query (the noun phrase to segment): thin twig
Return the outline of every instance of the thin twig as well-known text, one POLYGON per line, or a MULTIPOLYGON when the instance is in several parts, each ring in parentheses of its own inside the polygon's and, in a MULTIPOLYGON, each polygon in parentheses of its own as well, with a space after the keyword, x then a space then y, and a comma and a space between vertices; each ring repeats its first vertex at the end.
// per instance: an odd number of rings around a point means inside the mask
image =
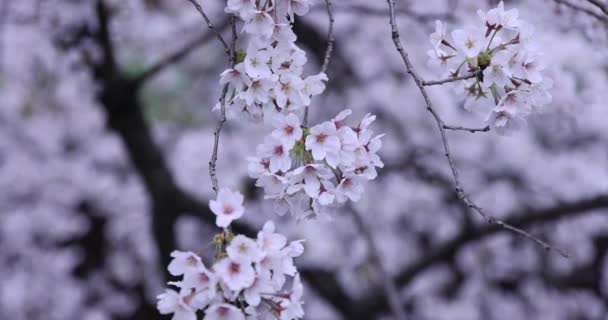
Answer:
POLYGON ((236 28, 236 16, 232 15, 230 19, 231 31, 232 35, 231 48, 231 60, 230 62, 233 68, 236 63, 237 56, 236 49, 236 43, 238 39, 238 34, 236 28))
POLYGON ((422 84, 425 86, 441 85, 447 83, 470 79, 475 78, 482 72, 478 70, 478 71, 473 72, 463 76, 454 77, 450 77, 445 79, 430 81, 422 81, 422 84))
POLYGON ((333 6, 331 0, 325 0, 326 4, 328 17, 329 21, 328 36, 328 41, 323 64, 321 68, 321 73, 325 73, 329 64, 333 50, 335 40, 334 35, 334 21, 335 23, 333 12, 333 6))
POLYGON ((490 127, 488 126, 487 126, 480 128, 471 128, 459 126, 452 126, 443 124, 443 129, 459 131, 467 131, 471 133, 480 132, 485 132, 490 131, 490 127))
MULTIPOLYGON (((219 185, 216 170, 216 166, 218 155, 219 140, 222 127, 226 120, 226 111, 225 109, 226 97, 228 90, 228 83, 226 83, 223 88, 220 98, 220 119, 214 132, 214 139, 213 152, 209 164, 209 173, 213 190, 217 193, 219 189, 219 185)), ((228 50, 229 62, 232 69, 236 63, 236 43, 237 39, 236 24, 236 19, 234 15, 230 19, 232 34, 231 46, 228 50)))
POLYGON ((382 288, 387 298, 388 298, 389 306, 394 316, 399 320, 403 320, 407 319, 404 310, 403 310, 397 287, 392 277, 385 269, 379 255, 379 248, 375 241, 372 233, 368 228, 360 214, 354 208, 350 207, 354 222, 367 243, 369 251, 369 257, 380 275, 382 283, 382 288))
POLYGON ((533 241, 546 250, 553 250, 565 257, 569 257, 565 252, 555 247, 523 230, 499 220, 488 214, 480 207, 468 198, 461 184, 458 171, 456 167, 450 152, 450 148, 444 127, 445 123, 436 112, 424 86, 424 80, 416 73, 407 53, 403 47, 400 37, 395 18, 394 0, 387 0, 389 8, 390 23, 393 42, 405 65, 407 72, 412 78, 418 87, 426 103, 426 108, 432 115, 436 123, 440 133, 443 145, 444 153, 447 159, 453 178, 455 185, 456 194, 468 207, 481 215, 489 224, 497 226, 506 230, 509 230, 533 241))
POLYGON ((226 122, 225 107, 225 100, 228 89, 228 84, 224 84, 220 98, 220 119, 218 123, 214 132, 214 139, 213 152, 211 158, 209 162, 209 174, 211 179, 212 185, 212 189, 217 193, 219 189, 219 185, 216 172, 216 164, 218 156, 218 150, 220 134, 224 123, 226 122))
MULTIPOLYGON (((334 33, 334 21, 335 23, 333 12, 333 5, 331 0, 325 0, 328 17, 329 21, 328 34, 328 41, 324 59, 320 72, 325 73, 326 72, 330 62, 333 50, 335 40, 334 33)), ((303 125, 307 126, 308 122, 309 112, 309 106, 306 106, 305 108, 303 120, 303 125)))
POLYGON ((577 11, 583 12, 596 18, 604 23, 608 24, 608 17, 606 17, 590 9, 570 2, 565 0, 554 0, 556 3, 565 5, 565 6, 577 11))
POLYGON ((230 55, 231 54, 230 49, 227 43, 219 32, 214 26, 202 8, 196 1, 197 0, 188 0, 189 2, 193 4, 193 5, 200 14, 205 21, 208 27, 211 31, 215 33, 216 36, 221 43, 224 48, 226 54, 230 55))
POLYGON ((598 0, 586 0, 589 2, 594 5, 600 9, 607 15, 608 15, 608 4, 602 2, 598 0))

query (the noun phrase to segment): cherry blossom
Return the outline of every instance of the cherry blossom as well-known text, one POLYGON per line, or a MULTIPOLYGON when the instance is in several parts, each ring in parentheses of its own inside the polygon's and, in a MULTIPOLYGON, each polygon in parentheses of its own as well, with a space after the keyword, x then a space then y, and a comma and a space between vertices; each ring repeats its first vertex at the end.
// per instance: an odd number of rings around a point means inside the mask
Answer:
POLYGON ((191 252, 187 252, 173 251, 171 254, 172 260, 168 267, 170 273, 175 276, 182 275, 186 273, 198 270, 199 267, 204 267, 200 258, 195 254, 191 252))
POLYGON ((276 129, 271 134, 276 137, 287 145, 291 149, 297 140, 301 139, 303 131, 302 130, 299 118, 295 114, 291 113, 286 116, 278 114, 274 117, 273 125, 276 129))
POLYGON ((324 122, 310 129, 310 133, 306 138, 306 150, 310 150, 314 159, 317 160, 326 160, 330 166, 334 167, 338 164, 339 158, 340 141, 337 135, 337 130, 334 124, 328 122, 324 122))
POLYGON ((206 311, 205 315, 204 320, 245 320, 245 316, 238 308, 233 305, 225 303, 215 304, 210 306, 206 311))
POLYGON ((270 135, 265 138, 264 143, 258 146, 257 151, 257 156, 268 159, 269 163, 269 168, 270 173, 276 173, 280 171, 285 172, 289 170, 291 166, 291 159, 289 154, 291 147, 288 140, 278 138, 274 135, 270 135))
POLYGON ((502 0, 497 7, 486 12, 478 11, 482 23, 475 27, 464 30, 458 29, 451 32, 454 47, 445 39, 437 44, 443 33, 443 23, 437 24, 438 30, 430 36, 433 48, 429 53, 429 64, 447 69, 449 76, 455 77, 467 72, 482 72, 483 76, 464 82, 465 96, 465 109, 486 114, 486 122, 500 134, 507 134, 525 125, 527 116, 551 102, 551 96, 547 91, 551 86, 551 80, 542 74, 545 68, 542 54, 533 40, 533 28, 519 18, 517 9, 505 10, 502 0), (444 52, 454 49, 458 52, 452 55, 444 52))
POLYGON ((243 204, 244 196, 238 192, 234 192, 226 188, 222 188, 218 193, 217 200, 209 200, 209 206, 211 210, 216 216, 216 225, 223 228, 227 227, 234 220, 240 218, 244 214, 245 210, 243 204))
POLYGON ((251 264, 244 261, 237 261, 230 258, 225 258, 214 265, 214 270, 220 279, 230 290, 239 291, 252 285, 255 279, 255 272, 251 264))
POLYGON ((174 252, 174 261, 197 261, 196 267, 185 268, 185 273, 176 272, 179 275, 183 274, 183 280, 168 283, 181 289, 179 292, 169 289, 159 295, 157 307, 162 314, 173 314, 173 319, 182 320, 196 319, 195 314, 197 310, 204 310, 205 315, 204 319, 242 319, 253 314, 263 313, 268 304, 282 306, 293 319, 299 318, 304 314, 300 314, 302 289, 293 260, 305 251, 301 241, 287 242, 286 237, 276 232, 273 221, 267 221, 255 240, 242 235, 230 236, 226 237, 226 233, 221 233, 218 241, 228 241, 225 250, 220 249, 221 257, 213 265, 211 269, 207 269, 202 263, 200 257, 190 252, 174 252), (288 278, 292 278, 292 288, 287 294, 284 287, 288 278), (249 306, 245 315, 239 307, 243 299, 249 306))
POLYGON ((157 308, 161 314, 173 314, 172 320, 196 320, 196 316, 195 311, 193 307, 189 305, 191 297, 188 295, 184 296, 171 289, 167 289, 164 293, 157 296, 158 301, 157 308))
POLYGON ((263 257, 263 253, 255 241, 251 239, 241 235, 237 235, 226 249, 228 255, 230 259, 235 260, 246 262, 259 262, 263 257))

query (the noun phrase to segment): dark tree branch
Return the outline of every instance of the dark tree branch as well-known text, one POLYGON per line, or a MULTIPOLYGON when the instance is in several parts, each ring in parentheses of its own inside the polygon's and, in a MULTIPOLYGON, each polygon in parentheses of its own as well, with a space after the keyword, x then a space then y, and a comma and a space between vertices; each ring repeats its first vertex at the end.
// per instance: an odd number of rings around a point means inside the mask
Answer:
MULTIPOLYGON (((425 271, 430 270, 433 266, 453 260, 463 247, 468 244, 505 231, 504 229, 494 225, 485 225, 475 229, 471 229, 466 231, 459 236, 433 249, 427 254, 419 258, 412 264, 401 271, 394 279, 399 286, 406 286, 419 275, 425 271)), ((559 204, 549 208, 533 210, 526 210, 518 212, 514 212, 505 222, 517 227, 522 228, 528 227, 534 225, 557 222, 558 220, 577 217, 598 209, 608 209, 608 195, 600 195, 595 197, 567 203, 559 204)), ((376 296, 363 298, 361 303, 369 303, 370 307, 374 306, 378 309, 368 311, 372 314, 375 314, 388 311, 388 307, 385 302, 385 298, 381 294, 376 296)))
POLYGON ((600 9, 603 12, 607 15, 608 15, 608 4, 603 2, 599 0, 586 0, 589 2, 600 9))
POLYGON ((510 231, 528 239, 534 242, 541 247, 548 251, 552 250, 565 257, 568 255, 562 250, 531 234, 526 231, 504 222, 487 213, 485 209, 476 204, 467 194, 463 187, 459 177, 459 173, 450 150, 450 145, 444 128, 445 123, 436 110, 424 86, 424 81, 415 70, 410 60, 408 52, 404 48, 396 21, 395 12, 395 0, 387 0, 389 11, 389 23, 391 30, 391 35, 395 48, 402 60, 406 71, 411 77, 418 88, 425 102, 426 109, 431 115, 437 126, 440 135, 445 156, 454 180, 456 194, 468 207, 485 219, 488 224, 497 226, 510 231))
POLYGON ((593 17, 606 24, 608 24, 608 17, 602 15, 589 8, 570 2, 567 0, 554 0, 556 3, 561 4, 574 10, 577 11, 585 13, 593 17))
MULTIPOLYGON (((108 20, 107 12, 102 1, 98 1, 97 9, 98 18, 100 22, 99 29, 94 35, 94 39, 104 52, 104 59, 97 65, 93 66, 94 76, 101 86, 98 99, 107 113, 109 127, 119 134, 131 161, 135 169, 142 178, 145 187, 150 197, 152 209, 153 232, 166 279, 170 277, 165 267, 170 263, 170 252, 176 248, 174 225, 179 215, 188 214, 196 216, 211 225, 215 225, 215 218, 206 204, 180 188, 176 183, 171 173, 161 150, 155 142, 143 115, 141 102, 137 99, 137 90, 133 89, 135 84, 124 76, 116 67, 113 51, 107 26, 108 20)), ((321 297, 341 297, 347 300, 327 300, 328 303, 336 305, 336 309, 345 314, 345 318, 354 319, 347 305, 340 305, 349 301, 333 273, 320 273, 301 270, 303 277, 321 297)), ((233 232, 255 237, 256 230, 242 223, 232 223, 233 232)))
MULTIPOLYGON (((600 196, 569 203, 559 204, 553 207, 531 211, 515 212, 509 215, 511 218, 506 219, 505 222, 517 227, 522 228, 537 224, 553 222, 565 218, 572 218, 586 213, 592 210, 608 208, 608 195, 600 195, 600 196)), ((431 266, 439 262, 450 260, 464 245, 498 233, 505 230, 495 225, 485 225, 485 226, 466 232, 456 238, 437 248, 416 263, 402 271, 396 278, 397 283, 401 285, 406 285, 417 275, 431 266)))
POLYGON ((490 131, 490 127, 486 125, 485 127, 477 128, 471 128, 467 127, 457 126, 445 125, 444 123, 443 127, 444 129, 458 131, 466 131, 471 133, 480 132, 485 132, 490 131))
MULTIPOLYGON (((132 80, 136 87, 139 87, 147 81, 155 76, 167 68, 181 61, 193 51, 213 38, 213 33, 207 32, 192 40, 174 52, 168 55, 151 66, 146 70, 132 80)), ((223 30, 229 26, 229 20, 227 19, 218 24, 217 30, 223 30)))

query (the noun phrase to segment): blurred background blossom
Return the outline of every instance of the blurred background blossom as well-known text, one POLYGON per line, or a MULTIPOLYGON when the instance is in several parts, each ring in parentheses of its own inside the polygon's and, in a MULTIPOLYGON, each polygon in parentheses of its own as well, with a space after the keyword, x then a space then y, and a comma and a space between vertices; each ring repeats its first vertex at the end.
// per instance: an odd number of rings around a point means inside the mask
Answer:
MULTIPOLYGON (((333 214, 332 218, 300 221, 277 216, 247 174, 246 158, 269 131, 268 126, 229 121, 222 137, 217 171, 223 185, 238 186, 246 196, 246 223, 258 230, 267 219, 274 219, 278 229, 292 239, 305 238, 306 253, 296 261, 305 285, 307 319, 389 319, 390 312, 366 242, 350 211, 359 212, 379 246, 379 257, 400 288, 403 305, 411 320, 608 319, 608 111, 605 100, 608 86, 608 16, 590 1, 505 0, 506 8, 518 7, 521 18, 535 25, 535 36, 543 51, 548 73, 554 82, 553 101, 542 114, 532 116, 527 127, 509 137, 488 133, 448 132, 453 155, 468 195, 489 212, 546 240, 569 253, 569 259, 544 251, 530 241, 488 225, 457 198, 436 128, 414 83, 406 73, 392 43, 386 2, 334 0, 336 46, 328 72, 328 90, 311 103, 311 123, 323 122, 347 107, 359 118, 370 111, 378 115, 375 131, 386 133, 381 155, 386 164, 360 201, 333 214)), ((0 319, 87 319, 159 319, 154 297, 161 292, 168 275, 166 270, 172 249, 191 250, 210 257, 215 220, 205 204, 213 195, 207 169, 217 117, 211 110, 220 96, 219 75, 227 66, 224 51, 187 0, 0 0, 0 319)), ((453 29, 477 22, 476 10, 496 7, 497 0, 397 0, 398 26, 413 63, 425 79, 437 78, 427 63, 428 37, 439 18, 453 29)), ((328 21, 324 1, 316 1, 310 14, 297 20, 294 29, 310 60, 305 75, 318 72, 326 50, 328 21)), ((463 109, 463 100, 446 85, 428 89, 446 123, 482 127, 484 119, 463 109)), ((224 1, 199 1, 221 33, 230 34, 224 1)))

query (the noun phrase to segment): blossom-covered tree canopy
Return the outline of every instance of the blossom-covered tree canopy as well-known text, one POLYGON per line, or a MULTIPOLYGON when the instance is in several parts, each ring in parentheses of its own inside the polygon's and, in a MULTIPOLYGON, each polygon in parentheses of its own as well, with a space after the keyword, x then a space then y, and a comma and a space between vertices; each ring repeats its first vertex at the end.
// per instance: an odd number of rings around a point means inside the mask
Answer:
POLYGON ((608 2, 604 0, 349 0, 2 0, 0 12, 0 319, 90 320, 147 319, 199 320, 386 319, 456 320, 569 319, 608 320, 608 82, 608 2))

